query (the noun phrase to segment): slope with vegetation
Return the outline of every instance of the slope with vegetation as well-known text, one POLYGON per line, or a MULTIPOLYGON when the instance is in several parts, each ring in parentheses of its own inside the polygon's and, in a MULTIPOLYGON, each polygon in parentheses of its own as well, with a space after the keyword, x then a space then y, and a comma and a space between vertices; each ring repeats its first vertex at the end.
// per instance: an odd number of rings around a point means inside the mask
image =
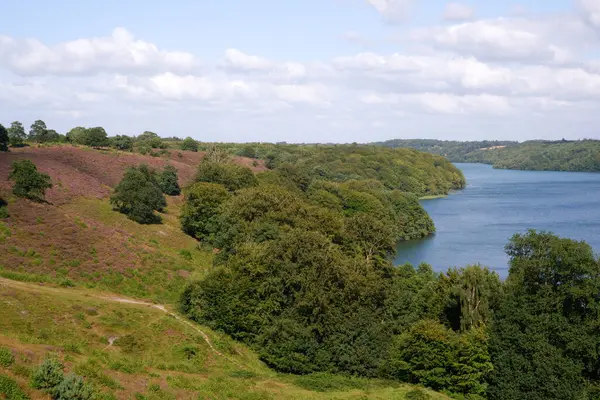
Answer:
POLYGON ((492 164, 494 168, 504 169, 550 171, 595 172, 600 172, 600 141, 594 140, 568 141, 527 141, 522 143, 498 141, 464 142, 413 139, 415 140, 392 140, 376 144, 387 147, 398 148, 407 147, 445 156, 452 162, 492 164))

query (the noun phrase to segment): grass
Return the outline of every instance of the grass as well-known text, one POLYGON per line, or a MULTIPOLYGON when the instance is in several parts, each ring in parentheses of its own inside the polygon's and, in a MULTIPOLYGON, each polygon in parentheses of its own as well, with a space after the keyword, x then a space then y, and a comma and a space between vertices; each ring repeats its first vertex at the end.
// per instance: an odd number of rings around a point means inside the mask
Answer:
POLYGON ((430 196, 425 196, 419 197, 419 200, 430 200, 442 198, 446 198, 448 196, 446 195, 428 195, 430 196))
MULTIPOLYGON (((117 303, 103 298, 111 295, 90 291, 82 287, 66 289, 54 286, 17 282, 0 281, 0 346, 14 354, 14 361, 9 368, 10 373, 26 382, 30 372, 50 350, 59 354, 66 366, 67 371, 82 375, 109 398, 131 398, 164 399, 197 398, 198 392, 211 399, 401 399, 413 387, 391 382, 318 374, 302 377, 275 373, 264 365, 252 351, 229 338, 204 327, 200 327, 210 338, 216 348, 235 363, 217 355, 212 351, 198 331, 157 309, 141 305, 117 303)), ((442 395, 432 393, 432 400, 448 399, 442 395)))

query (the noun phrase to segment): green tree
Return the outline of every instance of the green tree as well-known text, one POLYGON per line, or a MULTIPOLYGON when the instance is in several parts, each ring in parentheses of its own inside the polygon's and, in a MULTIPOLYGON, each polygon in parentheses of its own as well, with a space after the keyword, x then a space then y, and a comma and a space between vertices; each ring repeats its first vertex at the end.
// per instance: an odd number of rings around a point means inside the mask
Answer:
POLYGON ((66 141, 75 144, 79 144, 83 145, 85 142, 87 134, 87 128, 79 126, 79 127, 72 128, 66 135, 66 141))
POLYGON ((197 152, 198 150, 198 142, 191 137, 187 137, 182 141, 180 146, 181 150, 188 151, 197 152))
POLYGON ((149 131, 145 131, 145 132, 138 136, 136 139, 140 147, 158 148, 163 149, 167 147, 158 134, 149 131))
POLYGON ((216 232, 217 228, 218 209, 225 201, 229 199, 230 195, 226 188, 222 185, 218 184, 201 182, 202 183, 196 183, 184 190, 185 202, 182 208, 180 217, 182 229, 184 232, 200 240, 204 240, 216 232))
POLYGON ((0 125, 0 151, 3 152, 7 152, 8 150, 9 141, 9 137, 7 129, 1 124, 0 125))
POLYGON ((18 147, 22 146, 27 138, 27 135, 23 126, 21 122, 17 121, 13 121, 8 129, 8 133, 10 145, 14 147, 18 147))
POLYGON ((528 233, 515 235, 506 247, 510 260, 509 276, 505 288, 506 293, 492 325, 490 351, 495 369, 491 376, 488 397, 493 400, 530 399, 534 400, 573 399, 589 398, 588 387, 597 385, 600 377, 600 336, 598 332, 598 316, 600 312, 600 265, 592 249, 588 244, 558 237, 550 233, 530 231, 528 233))
POLYGON ((252 187, 257 185, 258 181, 250 169, 248 168, 233 164, 219 163, 204 161, 199 165, 196 177, 196 182, 205 182, 221 184, 225 186, 229 190, 233 191, 248 187, 252 187))
POLYGON ((12 170, 8 178, 14 181, 13 192, 16 196, 30 199, 36 201, 43 201, 45 196, 46 189, 51 188, 52 185, 50 177, 46 174, 40 173, 34 163, 29 160, 19 160, 12 163, 12 170))
POLYGON ((95 393, 92 387, 84 381, 84 380, 81 376, 73 374, 67 374, 60 383, 51 390, 52 398, 58 400, 91 400, 95 398, 95 393))
POLYGON ((162 211, 166 205, 166 201, 158 183, 155 172, 145 165, 140 165, 142 166, 129 168, 125 173, 122 180, 117 186, 110 200, 111 204, 120 212, 127 215, 131 219, 142 224, 159 223, 162 219, 153 211, 162 211))
POLYGON ((180 194, 181 190, 178 181, 177 169, 171 165, 166 165, 157 178, 161 189, 163 193, 168 195, 175 196, 180 194))
POLYGON ((112 147, 122 151, 132 151, 133 149, 133 139, 130 137, 126 135, 118 135, 114 137, 113 137, 110 142, 112 147))
POLYGON ((57 359, 53 357, 46 357, 43 361, 34 371, 31 377, 31 386, 36 389, 47 390, 51 390, 57 386, 63 381, 64 375, 63 371, 64 367, 62 363, 57 359))
POLYGON ((82 144, 88 146, 97 148, 99 147, 108 146, 109 142, 108 140, 106 131, 101 127, 94 127, 86 130, 82 144))
POLYGON ((40 120, 36 120, 31 126, 30 128, 29 135, 29 140, 40 142, 44 141, 45 135, 46 135, 47 127, 44 121, 40 120))

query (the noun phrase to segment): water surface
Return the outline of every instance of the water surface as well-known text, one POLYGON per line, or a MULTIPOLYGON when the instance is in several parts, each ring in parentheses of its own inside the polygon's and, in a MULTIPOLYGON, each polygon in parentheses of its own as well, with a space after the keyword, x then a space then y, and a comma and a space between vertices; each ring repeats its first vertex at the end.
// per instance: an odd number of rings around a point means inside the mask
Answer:
POLYGON ((396 265, 408 262, 416 265, 423 261, 430 264, 438 271, 445 270, 449 267, 480 263, 497 271, 504 278, 507 274, 507 259, 503 248, 514 233, 526 232, 529 228, 551 231, 561 236, 587 241, 596 251, 600 251, 600 173, 587 173, 499 170, 483 164, 455 164, 465 175, 468 185, 466 189, 456 192, 445 198, 425 200, 421 203, 435 222, 437 234, 424 239, 400 243, 397 248, 396 265))

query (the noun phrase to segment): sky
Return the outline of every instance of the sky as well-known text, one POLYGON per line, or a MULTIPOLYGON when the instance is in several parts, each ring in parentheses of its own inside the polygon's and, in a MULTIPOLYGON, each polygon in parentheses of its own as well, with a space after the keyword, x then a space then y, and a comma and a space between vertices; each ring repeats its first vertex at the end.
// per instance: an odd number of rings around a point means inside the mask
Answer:
POLYGON ((136 135, 148 129, 163 136, 192 137, 202 141, 267 142, 368 142, 399 138, 431 138, 454 140, 600 139, 600 0, 243 0, 119 0, 89 1, 0 0, 0 122, 6 126, 16 119, 28 126, 42 118, 50 128, 64 133, 76 126, 103 126, 109 134, 136 135))

